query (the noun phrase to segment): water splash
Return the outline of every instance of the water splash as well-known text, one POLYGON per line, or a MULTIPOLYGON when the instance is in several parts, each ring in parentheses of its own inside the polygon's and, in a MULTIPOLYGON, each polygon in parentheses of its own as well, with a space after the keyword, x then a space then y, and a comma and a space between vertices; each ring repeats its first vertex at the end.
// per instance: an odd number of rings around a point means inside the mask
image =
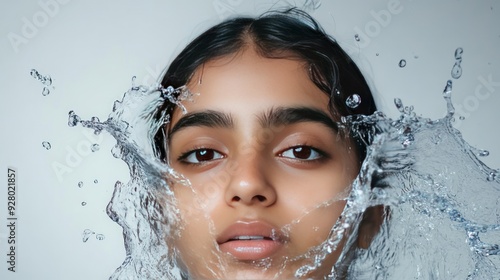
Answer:
POLYGON ((46 96, 50 94, 51 88, 54 89, 54 87, 50 85, 52 85, 52 79, 50 75, 45 76, 39 73, 36 69, 32 69, 30 72, 30 75, 37 80, 41 82, 44 86, 42 93, 43 96, 46 96))
MULTIPOLYGON (((489 168, 479 160, 477 151, 463 140, 459 132, 452 125, 454 110, 451 100, 452 81, 448 81, 443 92, 447 107, 445 118, 433 120, 417 116, 412 106, 405 106, 399 98, 394 101, 400 113, 399 119, 392 119, 379 112, 369 116, 349 116, 340 125, 350 127, 353 132, 368 135, 371 142, 359 174, 345 199, 347 203, 341 217, 334 226, 327 240, 298 258, 309 261, 294 272, 297 278, 308 278, 338 246, 343 237, 348 237, 340 257, 328 276, 333 279, 347 274, 348 279, 477 279, 498 279, 500 275, 498 259, 500 231, 498 201, 500 194, 499 171, 489 168), (363 215, 367 208, 383 205, 387 214, 379 232, 368 249, 356 248, 356 238, 363 215)), ((118 144, 112 149, 113 156, 124 160, 129 166, 131 178, 127 184, 116 182, 113 196, 107 208, 108 215, 123 228, 127 258, 110 279, 182 279, 182 269, 177 266, 175 249, 170 242, 178 233, 179 211, 169 184, 176 182, 189 186, 189 181, 158 160, 158 152, 153 144, 154 135, 168 119, 160 109, 166 99, 184 109, 181 102, 193 96, 186 88, 171 88, 135 86, 126 92, 122 100, 115 102, 112 112, 106 121, 85 121, 70 113, 70 124, 78 124, 99 131, 105 130, 115 138, 118 144)), ((254 265, 265 268, 270 264, 264 260, 254 265)), ((287 268, 285 261, 283 271, 287 268)))

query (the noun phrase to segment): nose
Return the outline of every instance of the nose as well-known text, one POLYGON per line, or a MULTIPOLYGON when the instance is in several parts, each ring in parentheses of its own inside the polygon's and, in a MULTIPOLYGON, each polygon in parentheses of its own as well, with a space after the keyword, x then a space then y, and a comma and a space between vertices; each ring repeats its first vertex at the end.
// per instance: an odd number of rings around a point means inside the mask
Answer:
POLYGON ((233 207, 237 207, 238 205, 255 206, 267 207, 272 205, 276 202, 277 194, 270 177, 271 171, 266 166, 265 162, 257 156, 254 156, 237 161, 236 164, 225 191, 225 199, 227 204, 233 207))

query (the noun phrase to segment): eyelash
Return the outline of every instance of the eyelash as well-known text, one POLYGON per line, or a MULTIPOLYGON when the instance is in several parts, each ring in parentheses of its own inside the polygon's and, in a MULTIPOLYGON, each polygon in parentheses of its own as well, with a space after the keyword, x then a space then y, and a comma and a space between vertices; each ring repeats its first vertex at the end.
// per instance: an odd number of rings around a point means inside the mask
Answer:
POLYGON ((177 159, 180 162, 187 165, 200 165, 205 164, 212 161, 220 159, 225 158, 225 155, 217 150, 203 147, 199 147, 181 154, 177 159), (195 159, 199 162, 192 162, 187 160, 192 156, 196 157, 196 153, 199 152, 203 152, 201 151, 206 151, 216 153, 219 157, 215 159, 203 160, 199 161, 201 160, 195 159))
MULTIPOLYGON (((297 145, 295 146, 289 147, 277 153, 277 157, 278 156, 285 159, 290 160, 307 163, 317 162, 329 158, 329 155, 323 151, 319 149, 309 145, 297 145), (296 149, 301 149, 303 148, 310 149, 310 153, 315 157, 311 159, 304 159, 285 155, 285 153, 294 153, 296 149)), ((209 163, 209 162, 225 158, 227 156, 222 153, 214 149, 200 147, 186 152, 180 155, 177 160, 182 163, 188 165, 201 165, 209 163), (205 160, 200 160, 196 158, 197 162, 187 160, 194 155, 196 157, 198 152, 204 152, 214 153, 211 157, 218 157, 205 160)))
MULTIPOLYGON (((329 158, 329 155, 323 151, 322 150, 310 145, 297 145, 285 149, 278 153, 277 155, 288 160, 291 160, 301 162, 309 163, 321 161, 329 158), (309 149, 311 154, 316 154, 314 159, 305 159, 287 156, 286 157, 285 153, 294 153, 296 149, 300 149, 306 148, 309 149)), ((297 151, 300 152, 302 151, 297 151)))

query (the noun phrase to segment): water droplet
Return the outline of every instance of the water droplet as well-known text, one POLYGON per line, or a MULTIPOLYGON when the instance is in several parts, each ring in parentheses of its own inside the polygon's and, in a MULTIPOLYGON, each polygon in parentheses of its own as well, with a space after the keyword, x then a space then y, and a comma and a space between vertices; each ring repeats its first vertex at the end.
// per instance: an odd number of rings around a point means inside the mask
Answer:
POLYGON ((418 55, 414 55, 414 59, 418 59, 420 57, 418 55))
POLYGON ((91 147, 91 151, 94 152, 98 151, 100 148, 99 144, 93 144, 91 147))
POLYGON ((462 59, 463 49, 460 47, 456 49, 455 52, 455 58, 456 60, 460 60, 462 59))
POLYGON ((94 183, 97 184, 98 182, 97 178, 96 180, 95 178, 94 183))
POLYGON ((88 204, 84 201, 82 202, 81 203, 82 206, 86 206, 88 204))
POLYGON ((30 74, 32 77, 37 78, 38 78, 39 74, 37 70, 35 69, 31 69, 30 74))
POLYGON ((134 75, 131 79, 132 88, 133 87, 135 87, 135 81, 137 77, 134 75))
POLYGON ((42 145, 46 150, 50 150, 51 148, 51 144, 49 142, 45 141, 44 142, 43 140, 42 145))
POLYGON ((406 66, 406 60, 405 59, 401 59, 399 62, 398 66, 399 64, 399 68, 400 66, 402 68, 406 66))
POLYGON ((354 108, 358 107, 361 103, 361 97, 357 94, 353 94, 347 98, 345 103, 346 103, 347 106, 354 109, 354 108))
POLYGON ((121 158, 122 154, 122 151, 119 145, 115 145, 112 149, 111 151, 112 155, 116 158, 121 158))
POLYGON ((87 241, 92 234, 95 234, 95 232, 93 232, 93 231, 89 229, 85 229, 82 234, 82 238, 83 242, 87 242, 87 241))
POLYGON ((444 90, 443 91, 443 96, 448 97, 452 96, 451 95, 452 89, 452 81, 450 80, 448 80, 444 90))
POLYGON ((478 154, 478 156, 485 157, 490 155, 488 154, 490 154, 488 150, 480 150, 478 154))
POLYGON ((340 90, 337 88, 335 88, 335 94, 338 96, 342 95, 341 94, 340 90))
POLYGON ((68 126, 72 127, 76 126, 81 119, 80 118, 78 115, 76 115, 74 111, 70 111, 68 115, 68 126))
POLYGON ((394 101, 396 107, 402 114, 404 111, 404 107, 401 99, 399 98, 395 98, 394 101))
POLYGON ((355 40, 359 42, 360 40, 360 38, 358 34, 355 34, 354 37, 355 40))
POLYGON ((459 61, 457 61, 454 65, 451 71, 451 74, 452 78, 457 79, 461 77, 462 73, 462 68, 459 61))
POLYGON ((45 96, 49 95, 50 93, 50 92, 49 88, 45 87, 44 87, 42 91, 42 95, 45 96))
POLYGON ((99 118, 94 116, 94 117, 91 118, 91 122, 96 123, 100 122, 99 118))
POLYGON ((379 53, 376 53, 376 56, 379 56, 379 53))
POLYGON ((459 116, 460 121, 461 120, 465 120, 465 117, 463 116, 459 116))
POLYGON ((100 240, 104 240, 105 239, 105 235, 101 234, 96 234, 96 239, 102 241, 100 240))
POLYGON ((52 83, 52 78, 49 76, 44 76, 42 79, 42 83, 47 86, 50 86, 52 83))
POLYGON ((498 172, 496 171, 494 171, 490 173, 487 178, 487 181, 491 181, 490 182, 495 180, 498 172))
POLYGON ((78 187, 81 188, 83 187, 83 182, 81 181, 79 182, 78 183, 78 187))

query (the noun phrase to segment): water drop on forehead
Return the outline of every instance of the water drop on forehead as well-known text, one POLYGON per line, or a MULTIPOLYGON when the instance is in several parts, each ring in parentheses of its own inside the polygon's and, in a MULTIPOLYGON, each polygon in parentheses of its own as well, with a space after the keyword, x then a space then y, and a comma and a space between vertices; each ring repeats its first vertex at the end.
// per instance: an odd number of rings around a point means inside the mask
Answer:
POLYGON ((43 143, 42 141, 42 146, 47 150, 51 149, 51 144, 49 142, 45 141, 43 143))
POLYGON ((406 60, 405 59, 401 59, 399 62, 398 66, 399 64, 399 68, 400 66, 402 68, 406 66, 406 60))
POLYGON ((353 109, 358 107, 361 103, 361 97, 357 94, 353 94, 347 98, 345 103, 349 108, 353 108, 353 109))

